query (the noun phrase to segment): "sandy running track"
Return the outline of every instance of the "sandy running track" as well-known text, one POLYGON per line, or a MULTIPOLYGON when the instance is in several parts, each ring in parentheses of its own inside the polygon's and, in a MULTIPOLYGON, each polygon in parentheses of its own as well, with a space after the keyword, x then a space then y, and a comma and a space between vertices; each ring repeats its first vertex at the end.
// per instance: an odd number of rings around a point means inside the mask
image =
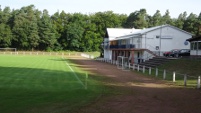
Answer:
POLYGON ((104 77, 103 82, 107 88, 111 91, 110 93, 106 92, 95 102, 79 109, 75 112, 84 113, 201 113, 201 90, 184 88, 182 87, 176 87, 172 85, 167 82, 160 80, 156 80, 153 78, 146 77, 138 74, 132 71, 124 71, 117 69, 117 67, 113 65, 105 63, 92 60, 82 59, 71 59, 76 63, 80 65, 85 69, 92 71, 92 72, 104 77))

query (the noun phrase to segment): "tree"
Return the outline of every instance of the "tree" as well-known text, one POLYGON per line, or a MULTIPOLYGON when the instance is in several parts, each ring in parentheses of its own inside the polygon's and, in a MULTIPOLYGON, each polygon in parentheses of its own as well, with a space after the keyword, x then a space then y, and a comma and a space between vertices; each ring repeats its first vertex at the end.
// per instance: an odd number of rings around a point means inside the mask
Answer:
POLYGON ((75 23, 71 23, 67 25, 66 34, 66 35, 68 42, 65 43, 68 43, 68 48, 71 50, 79 51, 80 43, 84 30, 79 24, 75 23))
POLYGON ((186 20, 187 16, 187 12, 183 12, 183 14, 182 12, 174 22, 174 25, 179 28, 182 29, 183 29, 184 25, 184 23, 186 20))
POLYGON ((147 19, 148 15, 147 14, 146 9, 139 9, 141 10, 137 13, 136 18, 136 19, 133 23, 135 28, 139 28, 140 29, 149 27, 148 26, 147 19))
POLYGON ((150 18, 149 26, 152 27, 161 25, 162 21, 162 17, 160 12, 158 9, 155 14, 150 18))
POLYGON ((127 19, 124 27, 129 28, 134 28, 132 27, 140 29, 148 27, 148 19, 147 21, 148 17, 148 16, 146 12, 146 9, 140 9, 140 11, 136 11, 130 14, 127 19))
POLYGON ((201 35, 201 13, 200 13, 197 20, 196 24, 197 30, 196 35, 199 36, 201 35))
POLYGON ((51 19, 49 15, 47 10, 43 10, 42 16, 40 21, 39 22, 39 30, 40 42, 39 47, 41 50, 45 50, 50 51, 55 49, 55 45, 57 44, 57 40, 59 36, 56 30, 56 26, 53 24, 51 19))
POLYGON ((1 23, 0 26, 0 47, 3 48, 10 47, 11 46, 12 34, 11 30, 9 26, 3 23, 1 23))
POLYGON ((36 11, 34 6, 33 5, 29 5, 31 6, 23 7, 14 15, 13 28, 12 30, 14 39, 13 38, 14 45, 12 46, 17 47, 18 47, 18 49, 34 50, 39 44, 38 28, 37 21, 37 11, 36 11))
POLYGON ((170 16, 170 14, 169 10, 166 10, 165 14, 162 18, 162 22, 160 23, 164 24, 168 24, 173 25, 173 22, 170 16))
POLYGON ((187 17, 187 18, 184 23, 183 28, 184 30, 193 34, 196 35, 197 31, 198 31, 198 27, 195 27, 197 23, 196 23, 198 19, 197 20, 197 15, 196 15, 192 13, 187 17))
POLYGON ((9 7, 5 7, 3 11, 1 9, 0 12, 0 47, 5 47, 3 48, 11 46, 12 37, 12 33, 9 25, 10 25, 9 21, 11 17, 10 7, 9 9, 9 7))

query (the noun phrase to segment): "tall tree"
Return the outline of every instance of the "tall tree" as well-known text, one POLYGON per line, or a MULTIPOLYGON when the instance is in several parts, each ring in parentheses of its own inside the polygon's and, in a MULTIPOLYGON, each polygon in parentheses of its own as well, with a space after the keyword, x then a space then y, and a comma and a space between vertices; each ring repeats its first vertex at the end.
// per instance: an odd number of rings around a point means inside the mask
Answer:
POLYGON ((147 17, 148 17, 146 10, 147 9, 139 9, 141 10, 137 13, 136 18, 136 20, 132 23, 134 23, 134 27, 137 28, 141 28, 139 29, 146 28, 148 27, 147 17))
POLYGON ((40 21, 39 24, 39 30, 40 42, 39 47, 41 50, 45 50, 50 51, 55 49, 55 45, 57 44, 57 40, 59 36, 58 35, 57 30, 56 32, 56 27, 53 23, 49 15, 47 10, 43 10, 42 16, 40 21))
POLYGON ((14 16, 14 20, 13 29, 12 29, 14 36, 14 46, 17 46, 19 50, 20 49, 25 49, 26 47, 26 50, 33 50, 39 45, 38 41, 39 42, 38 30, 37 19, 35 12, 36 11, 34 6, 32 5, 26 7, 22 7, 18 13, 14 16))
POLYGON ((11 45, 12 38, 12 34, 10 26, 10 22, 9 24, 11 16, 11 12, 9 7, 5 7, 3 11, 1 9, 0 12, 0 47, 10 47, 11 45))
POLYGON ((185 21, 187 17, 185 16, 187 16, 187 12, 182 12, 184 13, 181 13, 177 19, 174 24, 175 26, 181 29, 183 29, 183 26, 185 21))
POLYGON ((162 21, 162 17, 160 12, 158 9, 155 14, 150 18, 149 27, 152 27, 161 25, 162 21))
POLYGON ((201 13, 200 13, 197 20, 196 24, 197 30, 196 35, 199 36, 201 35, 201 13))
POLYGON ((166 10, 165 14, 162 18, 162 24, 168 24, 173 25, 173 21, 172 21, 169 10, 166 10))
POLYGON ((148 16, 146 12, 146 9, 140 9, 140 11, 136 11, 130 14, 127 19, 124 27, 129 28, 134 28, 132 27, 136 28, 140 29, 138 28, 144 28, 148 27, 148 19, 147 21, 148 17, 148 16))
POLYGON ((79 51, 80 43, 84 30, 79 24, 75 23, 71 23, 67 25, 67 29, 66 32, 68 43, 67 41, 68 45, 68 48, 71 50, 79 51))
POLYGON ((196 34, 198 30, 198 28, 194 26, 198 26, 196 24, 198 23, 196 23, 198 19, 197 20, 197 15, 196 15, 192 13, 187 17, 187 18, 184 23, 183 28, 184 30, 193 34, 196 35, 196 34))

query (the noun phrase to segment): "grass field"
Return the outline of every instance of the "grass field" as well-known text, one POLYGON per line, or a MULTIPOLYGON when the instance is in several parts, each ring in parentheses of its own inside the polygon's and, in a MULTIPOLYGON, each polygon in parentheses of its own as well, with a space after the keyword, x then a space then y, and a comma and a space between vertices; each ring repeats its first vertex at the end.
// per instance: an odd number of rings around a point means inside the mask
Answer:
POLYGON ((63 59, 58 56, 49 56, 13 55, 0 55, 0 112, 3 113, 40 113, 38 112, 45 113, 58 113, 69 112, 75 110, 80 107, 89 103, 95 99, 100 95, 102 86, 96 81, 89 76, 87 80, 88 85, 86 90, 86 72, 78 68, 67 59, 63 59))

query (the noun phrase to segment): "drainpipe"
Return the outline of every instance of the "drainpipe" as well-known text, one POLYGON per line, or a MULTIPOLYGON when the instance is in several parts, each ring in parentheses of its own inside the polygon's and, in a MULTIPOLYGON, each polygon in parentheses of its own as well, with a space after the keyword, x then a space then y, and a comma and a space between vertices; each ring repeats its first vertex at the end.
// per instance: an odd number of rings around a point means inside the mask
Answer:
POLYGON ((145 33, 145 49, 147 49, 146 42, 146 38, 147 38, 145 33))
POLYGON ((196 53, 198 57, 198 44, 199 44, 197 40, 196 44, 197 42, 196 53))
POLYGON ((159 50, 159 55, 160 57, 161 49, 161 42, 162 30, 162 26, 161 24, 160 31, 160 37, 159 50))

